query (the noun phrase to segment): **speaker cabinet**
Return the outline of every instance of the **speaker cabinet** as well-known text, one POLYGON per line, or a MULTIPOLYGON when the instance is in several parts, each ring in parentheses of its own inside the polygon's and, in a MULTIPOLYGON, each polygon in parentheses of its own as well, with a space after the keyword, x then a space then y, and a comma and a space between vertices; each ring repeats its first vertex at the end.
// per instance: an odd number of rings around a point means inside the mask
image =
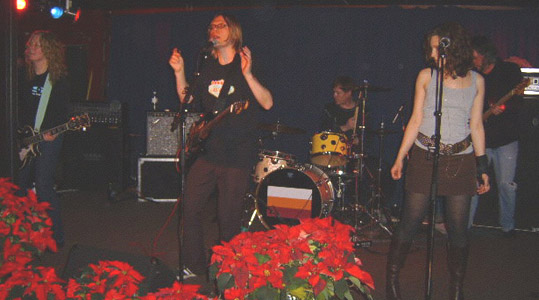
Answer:
POLYGON ((97 264, 101 261, 121 261, 129 264, 142 275, 145 277, 139 286, 141 294, 156 292, 159 288, 171 287, 175 280, 175 274, 157 258, 144 256, 98 248, 84 245, 76 244, 70 250, 67 262, 62 273, 61 278, 66 280, 80 276, 82 269, 90 264, 97 264))
POLYGON ((125 137, 121 126, 110 126, 102 124, 94 124, 85 131, 68 132, 65 137, 62 157, 61 180, 60 186, 65 189, 74 189, 89 190, 101 187, 107 188, 112 192, 121 192, 125 188, 127 181, 128 168, 125 137))
MULTIPOLYGON (((177 128, 173 131, 171 131, 172 125, 176 112, 158 112, 152 111, 147 113, 146 132, 147 130, 146 156, 169 156, 174 157, 176 154, 181 144, 181 131, 177 128)), ((200 119, 199 113, 185 113, 186 123, 186 130, 188 132, 193 123, 200 119)))
POLYGON ((138 159, 138 182, 137 189, 139 200, 143 201, 168 202, 176 201, 179 196, 181 187, 180 180, 181 175, 178 171, 176 166, 179 160, 175 158, 163 157, 142 157, 138 159))

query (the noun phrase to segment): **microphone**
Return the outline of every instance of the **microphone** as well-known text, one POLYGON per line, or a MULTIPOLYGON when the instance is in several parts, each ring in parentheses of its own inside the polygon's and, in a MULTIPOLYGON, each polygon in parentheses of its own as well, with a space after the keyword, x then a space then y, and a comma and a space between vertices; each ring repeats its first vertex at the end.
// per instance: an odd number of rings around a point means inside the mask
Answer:
POLYGON ((451 42, 450 38, 446 37, 441 37, 439 43, 439 47, 445 49, 449 47, 451 43, 451 42))
POLYGON ((217 41, 213 39, 209 41, 204 45, 205 46, 201 49, 205 52, 211 52, 215 46, 217 42, 217 41))
POLYGON ((400 106, 397 112, 392 121, 392 125, 393 123, 394 125, 397 120, 400 114, 401 114, 404 107, 404 104, 400 106))

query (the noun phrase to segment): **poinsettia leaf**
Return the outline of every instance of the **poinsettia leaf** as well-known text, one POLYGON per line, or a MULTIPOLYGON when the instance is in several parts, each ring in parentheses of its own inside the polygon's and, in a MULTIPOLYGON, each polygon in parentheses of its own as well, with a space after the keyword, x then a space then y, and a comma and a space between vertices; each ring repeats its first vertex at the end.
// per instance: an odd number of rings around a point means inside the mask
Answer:
POLYGON ((316 300, 326 300, 330 299, 332 295, 331 296, 330 290, 326 288, 327 289, 325 289, 317 295, 316 296, 316 300))
POLYGON ((293 289, 288 289, 288 293, 291 295, 300 299, 307 299, 307 297, 309 294, 308 290, 303 286, 300 286, 300 287, 293 289))
POLYGON ((95 293, 91 295, 91 300, 105 300, 105 298, 103 294, 95 293))
POLYGON ((209 268, 209 278, 212 279, 216 278, 217 274, 217 273, 219 270, 218 266, 216 264, 212 264, 209 268))
POLYGON ((217 285, 220 292, 225 292, 223 291, 234 286, 235 285, 235 281, 232 274, 228 273, 222 273, 217 279, 217 285))
POLYGON ((298 267, 294 266, 290 266, 286 265, 288 266, 284 266, 283 275, 283 280, 286 282, 288 282, 295 278, 295 274, 298 272, 298 267))
POLYGON ((346 280, 339 280, 334 283, 334 287, 335 295, 340 299, 345 299, 345 294, 348 293, 349 293, 349 288, 347 284, 346 280))
POLYGON ((348 279, 352 282, 355 287, 364 295, 368 297, 368 299, 373 299, 372 295, 371 295, 369 290, 360 280, 355 277, 350 276, 348 279))
POLYGON ((269 255, 265 255, 257 253, 254 253, 255 257, 256 257, 258 262, 260 263, 258 264, 263 264, 271 260, 271 257, 269 255))
POLYGON ((275 300, 279 300, 279 290, 275 289, 268 286, 262 286, 255 291, 255 295, 256 299, 265 299, 269 300, 273 299, 275 300))
POLYGON ((295 277, 293 277, 286 281, 286 285, 288 290, 293 290, 298 288, 307 286, 307 281, 303 279, 295 277))

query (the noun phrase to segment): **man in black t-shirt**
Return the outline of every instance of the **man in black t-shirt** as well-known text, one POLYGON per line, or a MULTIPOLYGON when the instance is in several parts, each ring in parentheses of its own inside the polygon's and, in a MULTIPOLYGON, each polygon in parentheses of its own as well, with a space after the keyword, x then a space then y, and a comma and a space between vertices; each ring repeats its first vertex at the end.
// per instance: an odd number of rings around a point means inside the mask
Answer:
POLYGON ((270 91, 263 86, 252 73, 252 62, 251 51, 242 45, 242 33, 241 26, 233 16, 219 13, 211 22, 208 28, 208 40, 212 44, 210 56, 202 68, 195 86, 190 87, 193 96, 186 100, 186 89, 188 85, 185 76, 183 58, 178 50, 174 49, 169 62, 175 74, 177 91, 181 103, 189 103, 194 109, 210 115, 227 108, 236 103, 248 102, 247 108, 238 114, 228 114, 213 127, 205 143, 204 152, 199 155, 191 167, 187 176, 183 209, 184 231, 182 253, 185 266, 184 278, 189 277, 193 272, 198 275, 205 275, 208 265, 201 221, 211 194, 217 189, 218 193, 218 210, 219 240, 227 241, 241 232, 241 218, 244 196, 248 190, 252 168, 256 158, 256 113, 262 109, 269 110, 274 103, 270 91))
MULTIPOLYGON (((65 63, 65 49, 54 33, 47 31, 34 31, 26 44, 25 56, 26 68, 26 81, 21 84, 21 95, 18 105, 18 127, 29 126, 37 132, 42 132, 62 124, 68 120, 68 109, 70 90, 67 78, 67 67, 65 63)), ((59 161, 62 144, 63 136, 57 134, 43 133, 43 141, 38 143, 39 155, 30 159, 31 153, 22 148, 19 154, 21 159, 26 158, 24 166, 17 175, 16 183, 21 187, 20 194, 25 195, 28 189, 32 189, 34 182, 38 201, 50 203, 50 208, 48 212, 53 224, 52 228, 55 241, 60 248, 64 245, 64 236, 60 208, 60 202, 54 188, 56 167, 59 161)))
POLYGON ((346 134, 347 138, 351 138, 356 121, 355 122, 356 107, 356 103, 353 98, 354 93, 357 89, 357 85, 354 83, 353 79, 347 76, 340 76, 335 79, 332 86, 333 92, 333 102, 326 104, 323 113, 320 124, 320 131, 329 131, 346 134))
MULTIPOLYGON (((496 49, 492 41, 483 36, 477 36, 472 39, 472 43, 475 67, 485 77, 485 100, 484 111, 491 110, 492 114, 485 121, 485 131, 486 151, 489 161, 493 164, 498 192, 499 208, 499 222, 505 235, 509 237, 514 236, 515 222, 514 218, 516 203, 516 195, 517 185, 514 179, 517 165, 519 130, 519 113, 523 101, 521 96, 515 95, 502 105, 496 105, 496 102, 518 85, 523 79, 519 66, 513 63, 503 61, 496 56, 496 49)), ((472 200, 469 225, 472 225, 477 205, 478 196, 474 196, 472 200)))

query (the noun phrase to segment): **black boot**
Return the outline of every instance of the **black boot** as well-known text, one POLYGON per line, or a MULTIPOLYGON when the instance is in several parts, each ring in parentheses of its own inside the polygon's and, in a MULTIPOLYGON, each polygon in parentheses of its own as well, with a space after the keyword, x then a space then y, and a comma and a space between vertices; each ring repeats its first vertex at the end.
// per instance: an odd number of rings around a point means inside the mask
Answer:
POLYGON ((400 270, 403 266, 412 242, 403 242, 397 239, 398 238, 393 238, 391 242, 390 249, 388 255, 387 265, 386 270, 386 296, 387 300, 401 300, 400 290, 399 283, 399 276, 400 270))
POLYGON ((466 267, 467 266, 468 248, 467 246, 463 247, 455 247, 448 244, 448 267, 450 274, 449 295, 449 299, 454 300, 463 300, 463 285, 466 267))

